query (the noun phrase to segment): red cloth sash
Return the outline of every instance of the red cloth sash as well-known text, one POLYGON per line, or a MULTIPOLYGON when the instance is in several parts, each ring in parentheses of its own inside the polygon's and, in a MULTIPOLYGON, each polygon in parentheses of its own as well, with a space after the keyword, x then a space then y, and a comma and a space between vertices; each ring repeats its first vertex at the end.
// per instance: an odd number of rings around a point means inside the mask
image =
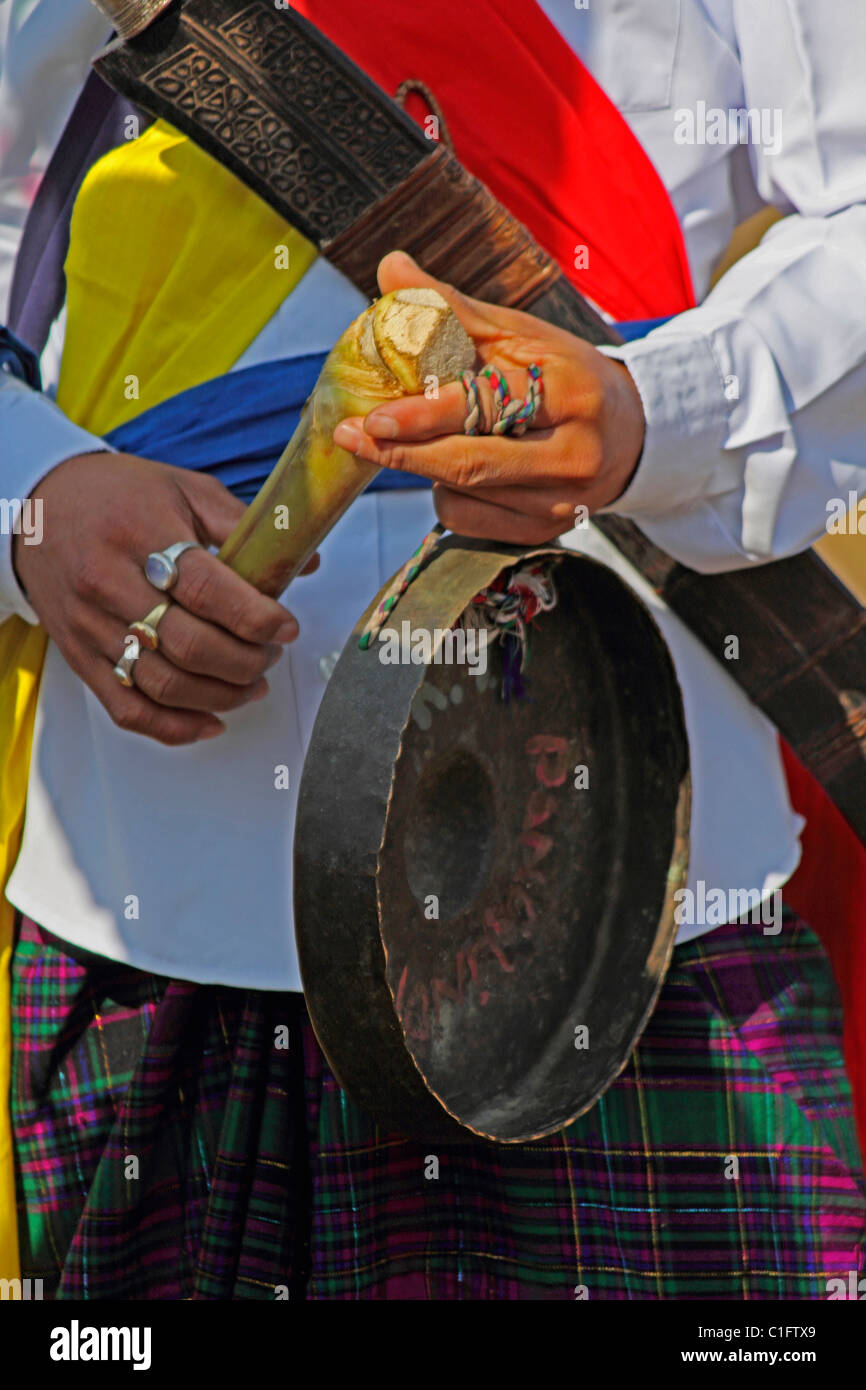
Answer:
POLYGON ((845 1060, 853 1089, 861 1152, 866 1157, 866 850, 838 809, 784 741, 780 739, 791 803, 807 822, 802 836, 803 856, 798 870, 782 891, 786 902, 815 928, 829 954, 843 1002, 845 1060))
MULTIPOLYGON (((460 159, 523 222, 578 289, 618 320, 652 318, 683 312, 695 303, 684 243, 677 216, 661 179, 624 119, 534 0, 440 0, 429 10, 385 0, 294 0, 293 5, 392 96, 405 79, 421 80, 441 107, 460 159)), ((861 1146, 866 1154, 866 851, 814 778, 783 743, 782 750, 792 803, 807 820, 802 864, 785 889, 785 899, 822 937, 841 989, 845 1013, 845 1055, 855 1095, 861 1146)), ((427 111, 409 103, 409 112, 422 121, 427 111)))
MULTIPOLYGON (((386 0, 301 0, 293 5, 392 96, 405 79, 421 79, 443 110, 458 158, 521 220, 579 289, 619 321, 658 317, 693 306, 694 300, 685 248, 678 220, 662 181, 626 122, 534 0, 438 0, 429 8, 386 0)), ((410 97, 410 114, 423 114, 410 97)))

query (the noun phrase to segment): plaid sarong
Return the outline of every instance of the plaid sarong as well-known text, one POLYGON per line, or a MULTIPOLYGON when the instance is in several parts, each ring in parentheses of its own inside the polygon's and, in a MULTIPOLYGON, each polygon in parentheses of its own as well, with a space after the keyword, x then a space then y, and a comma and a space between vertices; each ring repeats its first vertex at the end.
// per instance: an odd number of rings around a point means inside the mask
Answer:
POLYGON ((787 913, 779 936, 764 936, 760 926, 733 924, 677 949, 655 1013, 627 1067, 599 1104, 555 1138, 518 1146, 410 1141, 382 1130, 341 1091, 321 1056, 299 996, 169 981, 78 953, 24 920, 13 963, 14 1068, 12 1102, 19 1179, 22 1271, 60 1298, 563 1299, 826 1299, 828 1279, 865 1270, 866 1198, 841 1051, 837 993, 820 943, 805 923, 787 913))

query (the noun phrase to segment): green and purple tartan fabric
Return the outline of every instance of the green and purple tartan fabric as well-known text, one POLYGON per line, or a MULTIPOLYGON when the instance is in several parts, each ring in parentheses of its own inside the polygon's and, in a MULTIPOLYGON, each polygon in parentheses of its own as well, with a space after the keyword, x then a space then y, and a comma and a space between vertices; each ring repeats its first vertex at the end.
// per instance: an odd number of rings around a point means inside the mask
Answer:
POLYGON ((406 1141, 382 1130, 341 1091, 322 1059, 298 996, 171 982, 104 961, 78 959, 25 919, 13 963, 13 1119, 18 1160, 23 1271, 61 1298, 560 1299, 822 1299, 829 1280, 866 1265, 866 1194, 841 1056, 839 1006, 824 952, 809 927, 787 913, 780 936, 763 936, 760 926, 731 925, 678 949, 660 1001, 639 1048, 614 1086, 590 1113, 550 1140, 517 1146, 406 1141))

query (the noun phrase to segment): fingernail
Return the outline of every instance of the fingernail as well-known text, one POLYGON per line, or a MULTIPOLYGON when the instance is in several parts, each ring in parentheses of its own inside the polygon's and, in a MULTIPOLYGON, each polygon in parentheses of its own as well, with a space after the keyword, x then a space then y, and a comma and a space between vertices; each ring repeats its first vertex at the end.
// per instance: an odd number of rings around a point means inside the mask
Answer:
POLYGON ((197 741, 215 738, 225 732, 225 725, 224 724, 208 725, 199 733, 197 741))
POLYGON ((283 650, 281 647, 271 645, 269 648, 270 654, 266 666, 266 670, 268 670, 275 666, 282 656, 283 650))
POLYGON ((351 453, 357 452, 362 443, 362 435, 358 429, 343 422, 338 425, 334 433, 334 442, 340 447, 351 453))
POLYGON ((269 685, 266 680, 261 680, 251 691, 248 695, 245 703, 250 703, 258 701, 265 698, 269 692, 269 685))
POLYGON ((297 621, 290 615, 281 625, 277 633, 277 640, 282 643, 294 641, 298 635, 299 630, 297 621))
POLYGON ((389 415, 377 413, 368 417, 365 422, 365 431, 370 435, 376 438, 396 438, 399 428, 397 421, 389 415))

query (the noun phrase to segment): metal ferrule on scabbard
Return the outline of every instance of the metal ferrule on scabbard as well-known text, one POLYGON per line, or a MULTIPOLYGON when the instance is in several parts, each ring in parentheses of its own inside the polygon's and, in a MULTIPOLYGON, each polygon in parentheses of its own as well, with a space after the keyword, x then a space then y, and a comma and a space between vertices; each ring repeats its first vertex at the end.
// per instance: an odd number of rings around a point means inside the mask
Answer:
POLYGON ((111 23, 121 39, 128 39, 140 33, 152 23, 173 0, 90 0, 111 23))

